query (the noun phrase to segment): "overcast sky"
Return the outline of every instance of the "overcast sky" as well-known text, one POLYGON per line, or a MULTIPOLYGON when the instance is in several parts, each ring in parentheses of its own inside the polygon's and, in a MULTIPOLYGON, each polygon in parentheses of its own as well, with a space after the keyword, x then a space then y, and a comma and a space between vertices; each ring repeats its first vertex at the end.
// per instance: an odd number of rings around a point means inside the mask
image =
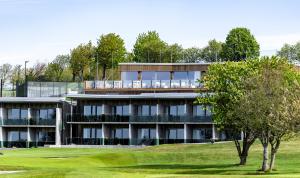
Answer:
POLYGON ((248 27, 260 43, 263 54, 272 54, 285 43, 293 44, 300 40, 300 1, 296 0, 185 0, 109 0, 105 1, 95 0, 0 0, 0 63, 23 64, 25 59, 32 64, 37 61, 44 62, 50 62, 57 54, 66 54, 80 43, 85 43, 91 40, 95 43, 99 35, 114 32, 118 34, 125 40, 127 50, 131 50, 138 34, 150 30, 156 30, 160 35, 162 39, 169 43, 177 43, 182 44, 184 48, 193 47, 204 47, 210 39, 216 38, 217 40, 224 41, 230 29, 237 27, 248 27))

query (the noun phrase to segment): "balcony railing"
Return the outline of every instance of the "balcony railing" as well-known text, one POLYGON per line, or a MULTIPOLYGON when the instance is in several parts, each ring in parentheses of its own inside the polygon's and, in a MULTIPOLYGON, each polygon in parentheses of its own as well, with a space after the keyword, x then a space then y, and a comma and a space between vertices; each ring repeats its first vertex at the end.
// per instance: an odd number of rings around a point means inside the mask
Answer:
POLYGON ((127 89, 134 88, 138 89, 165 88, 165 89, 170 88, 199 88, 203 86, 198 81, 192 80, 119 80, 117 81, 85 81, 85 89, 127 89))
POLYGON ((210 116, 118 116, 120 115, 115 116, 109 115, 89 116, 85 116, 79 113, 75 113, 71 115, 69 113, 67 116, 67 122, 139 122, 143 123, 148 122, 212 122, 212 117, 210 116))
POLYGON ((56 120, 54 119, 46 119, 36 118, 33 118, 29 119, 2 119, 1 124, 5 126, 6 125, 17 125, 15 126, 20 125, 54 125, 56 124, 56 120))

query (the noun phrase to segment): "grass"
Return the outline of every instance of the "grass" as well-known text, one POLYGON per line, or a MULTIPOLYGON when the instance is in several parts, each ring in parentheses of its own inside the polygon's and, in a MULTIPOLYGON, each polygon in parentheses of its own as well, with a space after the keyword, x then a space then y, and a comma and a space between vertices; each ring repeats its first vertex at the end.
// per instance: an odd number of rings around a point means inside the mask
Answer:
POLYGON ((23 172, 12 174, 0 175, 0 177, 92 177, 157 177, 191 177, 212 178, 219 177, 223 178, 240 177, 256 177, 260 178, 269 177, 300 177, 300 137, 287 142, 283 142, 278 154, 276 162, 277 170, 267 174, 262 175, 255 171, 259 169, 261 163, 262 151, 261 145, 257 142, 251 149, 247 166, 237 166, 238 160, 233 142, 225 143, 198 145, 199 144, 190 145, 192 144, 163 145, 151 147, 129 149, 127 148, 105 149, 89 149, 39 148, 6 150, 2 150, 3 155, 0 155, 0 170, 24 170, 23 172))

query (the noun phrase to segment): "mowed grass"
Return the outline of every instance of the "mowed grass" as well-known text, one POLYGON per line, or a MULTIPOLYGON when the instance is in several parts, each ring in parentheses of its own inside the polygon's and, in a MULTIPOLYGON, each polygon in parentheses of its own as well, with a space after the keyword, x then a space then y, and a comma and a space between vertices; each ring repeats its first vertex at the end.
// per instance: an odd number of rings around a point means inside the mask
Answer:
POLYGON ((0 150, 4 154, 0 156, 0 170, 23 170, 23 172, 12 174, 0 175, 0 177, 92 177, 169 177, 199 177, 207 178, 224 177, 228 178, 235 177, 257 177, 261 178, 266 177, 300 177, 300 137, 287 142, 283 142, 278 154, 276 162, 277 170, 267 174, 262 174, 256 171, 261 167, 262 148, 259 142, 255 143, 250 152, 247 166, 237 166, 238 159, 233 142, 212 144, 191 144, 163 145, 151 147, 140 148, 92 149, 34 148, 28 149, 0 150))

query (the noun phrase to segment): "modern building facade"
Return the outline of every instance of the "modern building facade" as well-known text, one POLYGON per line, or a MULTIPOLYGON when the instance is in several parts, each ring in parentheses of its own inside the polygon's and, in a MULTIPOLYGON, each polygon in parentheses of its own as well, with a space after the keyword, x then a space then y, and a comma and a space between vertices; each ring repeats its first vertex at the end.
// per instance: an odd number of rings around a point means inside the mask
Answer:
POLYGON ((206 72, 209 64, 161 63, 124 63, 119 65, 120 80, 112 81, 85 81, 83 92, 75 93, 69 93, 60 98, 52 97, 35 97, 34 92, 31 93, 31 97, 1 98, 0 103, 0 115, 1 123, 0 138, 2 147, 23 147, 53 145, 66 145, 70 144, 85 145, 151 145, 175 143, 195 143, 208 142, 212 140, 226 140, 226 134, 217 132, 214 126, 209 106, 198 105, 194 103, 198 95, 204 90, 199 80, 206 72))

